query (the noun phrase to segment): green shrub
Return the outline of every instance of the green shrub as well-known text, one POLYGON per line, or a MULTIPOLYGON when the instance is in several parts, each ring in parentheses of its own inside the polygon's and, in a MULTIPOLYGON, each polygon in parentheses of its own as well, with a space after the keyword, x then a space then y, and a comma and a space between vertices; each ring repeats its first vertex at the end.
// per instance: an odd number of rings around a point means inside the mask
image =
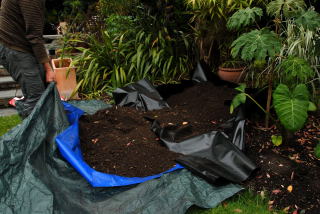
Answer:
POLYGON ((89 43, 90 48, 81 48, 82 54, 76 58, 74 63, 80 69, 78 74, 80 79, 79 86, 80 90, 85 93, 95 93, 106 90, 111 91, 118 87, 146 78, 155 83, 172 83, 188 77, 188 73, 191 67, 191 63, 188 57, 187 52, 189 45, 185 36, 182 32, 175 32, 175 37, 170 37, 165 28, 156 35, 142 31, 137 32, 135 38, 131 38, 128 35, 124 34, 113 37, 106 31, 103 32, 101 41, 92 36, 89 43))

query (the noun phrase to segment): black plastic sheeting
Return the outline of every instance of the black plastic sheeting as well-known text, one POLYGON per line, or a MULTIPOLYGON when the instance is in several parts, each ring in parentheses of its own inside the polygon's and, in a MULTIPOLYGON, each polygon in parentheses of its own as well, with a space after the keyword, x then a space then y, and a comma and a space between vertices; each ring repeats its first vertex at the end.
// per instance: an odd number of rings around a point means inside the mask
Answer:
POLYGON ((174 141, 177 135, 178 135, 187 130, 179 130, 176 132, 165 127, 163 129, 158 122, 154 121, 151 129, 159 136, 161 141, 166 145, 169 150, 185 155, 176 161, 193 172, 213 182, 214 182, 219 178, 223 178, 233 182, 239 183, 247 179, 250 175, 257 167, 240 149, 244 147, 244 120, 239 120, 234 128, 233 139, 231 139, 223 132, 212 131, 212 132, 193 137, 178 143, 174 141))
MULTIPOLYGON (((109 213, 114 214, 182 214, 192 205, 207 208, 215 207, 222 201, 243 189, 238 185, 232 184, 221 186, 214 186, 184 169, 138 185, 118 188, 94 188, 82 177, 60 155, 55 142, 55 137, 69 126, 68 121, 55 86, 52 82, 39 101, 31 114, 19 125, 0 138, 0 213, 7 214, 101 214, 109 213)), ((96 101, 77 102, 77 107, 92 113, 101 108, 108 107, 104 103, 96 101)))
POLYGON ((200 62, 197 62, 197 65, 195 70, 192 76, 192 81, 195 82, 199 83, 203 82, 207 82, 208 80, 206 75, 202 67, 200 62))
POLYGON ((117 88, 113 93, 113 97, 117 105, 122 106, 135 107, 140 110, 146 111, 162 109, 163 108, 168 107, 168 105, 163 99, 155 88, 147 79, 144 79, 134 83, 122 88, 117 88))
MULTIPOLYGON (((220 125, 226 130, 227 133, 213 131, 199 136, 194 137, 178 143, 174 140, 191 131, 188 126, 183 128, 176 127, 172 128, 172 126, 163 128, 159 122, 150 118, 145 118, 152 122, 151 128, 159 137, 162 143, 166 145, 169 150, 185 155, 176 161, 196 174, 212 182, 216 182, 220 177, 229 181, 239 183, 247 179, 250 175, 257 167, 242 151, 245 147, 244 129, 245 119, 242 109, 238 109, 238 114, 224 124, 220 125)), ((156 102, 160 108, 163 101, 156 89, 150 86, 150 83, 146 80, 140 80, 139 82, 125 87, 131 89, 131 94, 134 87, 138 91, 135 93, 140 95, 136 103, 130 98, 130 94, 123 96, 115 93, 114 96, 117 105, 125 106, 123 101, 131 100, 130 106, 141 107, 142 102, 145 109, 153 109, 156 102), (148 90, 142 90, 136 85, 149 85, 148 90), (152 100, 153 94, 157 95, 156 99, 152 100)), ((199 83, 207 80, 199 63, 195 73, 197 81, 192 81, 199 83)))

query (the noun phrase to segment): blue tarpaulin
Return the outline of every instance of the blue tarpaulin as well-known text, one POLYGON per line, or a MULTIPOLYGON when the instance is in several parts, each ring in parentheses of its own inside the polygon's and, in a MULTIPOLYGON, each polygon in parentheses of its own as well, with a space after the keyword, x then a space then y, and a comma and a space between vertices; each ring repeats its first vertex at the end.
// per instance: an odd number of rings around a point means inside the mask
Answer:
POLYGON ((144 182, 159 177, 165 173, 171 172, 183 168, 183 166, 177 164, 172 168, 162 173, 145 177, 124 177, 116 175, 99 172, 90 167, 84 160, 82 154, 80 145, 79 130, 79 119, 84 113, 82 110, 68 103, 64 102, 64 107, 67 112, 67 116, 70 123, 70 125, 67 129, 57 136, 56 142, 60 151, 62 155, 93 187, 110 187, 123 186, 135 184, 144 182))

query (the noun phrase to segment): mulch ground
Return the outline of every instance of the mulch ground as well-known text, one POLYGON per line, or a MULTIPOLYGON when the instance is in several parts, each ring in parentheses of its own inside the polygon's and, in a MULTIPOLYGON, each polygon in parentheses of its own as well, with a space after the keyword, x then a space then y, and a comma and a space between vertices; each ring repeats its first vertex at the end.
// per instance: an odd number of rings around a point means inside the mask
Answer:
MULTIPOLYGON (((99 171, 129 177, 142 177, 160 173, 169 169, 175 164, 174 160, 180 155, 170 152, 159 143, 159 139, 150 130, 150 122, 145 117, 156 119, 164 126, 188 130, 174 140, 178 142, 193 136, 219 129, 219 125, 230 118, 229 109, 230 100, 236 93, 232 88, 225 86, 216 86, 210 83, 205 83, 190 87, 182 91, 174 86, 160 88, 160 92, 167 101, 171 108, 147 112, 141 112, 132 108, 116 107, 99 112, 95 115, 82 117, 80 124, 81 145, 86 162, 92 167, 99 171)), ((276 147, 271 143, 271 135, 279 134, 279 130, 274 126, 268 129, 263 128, 262 122, 258 121, 264 116, 255 113, 259 111, 249 109, 249 117, 246 124, 246 154, 260 167, 243 185, 262 195, 268 195, 270 208, 284 209, 290 212, 313 214, 320 214, 320 160, 315 158, 313 150, 320 139, 320 116, 317 112, 310 116, 309 122, 304 129, 296 133, 289 143, 276 147)))
POLYGON ((274 207, 279 209, 283 209, 286 211, 299 213, 320 214, 320 160, 314 156, 314 148, 320 140, 320 113, 318 112, 310 116, 305 128, 296 133, 290 141, 277 147, 272 144, 271 139, 271 135, 280 135, 279 130, 274 126, 268 129, 264 129, 260 123, 248 121, 247 126, 247 154, 260 168, 244 185, 254 190, 260 194, 268 194, 270 208, 274 207))

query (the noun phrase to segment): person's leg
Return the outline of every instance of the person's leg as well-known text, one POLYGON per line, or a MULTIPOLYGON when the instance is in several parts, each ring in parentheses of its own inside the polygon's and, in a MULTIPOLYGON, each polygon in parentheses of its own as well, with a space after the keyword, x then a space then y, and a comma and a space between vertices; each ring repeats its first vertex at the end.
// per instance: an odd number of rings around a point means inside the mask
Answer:
POLYGON ((24 118, 28 116, 32 111, 37 102, 40 98, 45 89, 45 84, 44 80, 45 76, 43 67, 40 65, 32 54, 28 53, 21 52, 9 49, 10 48, 6 48, 5 55, 7 65, 4 65, 14 80, 18 82, 21 88, 24 97, 23 101, 16 101, 16 107, 20 116, 24 118))

